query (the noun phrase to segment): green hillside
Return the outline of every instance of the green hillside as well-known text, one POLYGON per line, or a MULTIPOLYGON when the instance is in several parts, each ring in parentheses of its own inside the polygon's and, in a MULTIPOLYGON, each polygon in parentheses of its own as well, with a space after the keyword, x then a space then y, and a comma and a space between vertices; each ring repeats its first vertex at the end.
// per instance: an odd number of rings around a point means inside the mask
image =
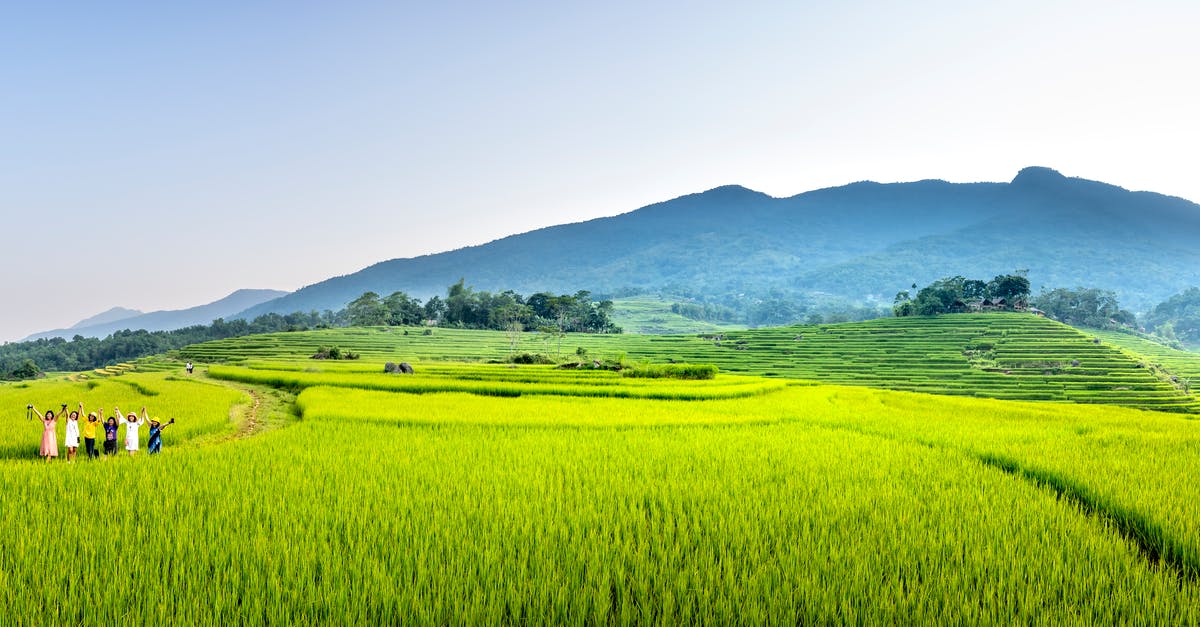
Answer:
MULTIPOLYGON (((713 363, 724 371, 909 391, 1009 399, 1109 404, 1168 411, 1197 412, 1197 399, 1172 383, 1167 375, 1143 366, 1140 360, 1093 335, 1030 314, 954 314, 933 318, 889 318, 865 322, 734 331, 704 335, 569 335, 561 341, 541 334, 523 334, 515 351, 574 357, 577 349, 584 348, 590 358, 613 358, 623 354, 632 361, 713 363)), ((387 328, 356 328, 262 335, 204 343, 183 349, 182 357, 203 362, 243 362, 247 360, 304 360, 322 346, 335 345, 361 354, 364 362, 402 361, 499 361, 511 354, 509 337, 500 332, 442 329, 431 330, 387 328)))
POLYGON ((670 334, 718 333, 723 331, 745 329, 745 325, 723 324, 694 320, 671 311, 671 302, 654 296, 640 296, 613 300, 612 320, 628 333, 659 335, 670 334))
POLYGON ((1152 340, 1127 333, 1112 331, 1089 331, 1105 342, 1121 348, 1148 366, 1163 372, 1169 377, 1175 377, 1179 379, 1190 379, 1192 385, 1200 385, 1200 353, 1176 349, 1152 340))

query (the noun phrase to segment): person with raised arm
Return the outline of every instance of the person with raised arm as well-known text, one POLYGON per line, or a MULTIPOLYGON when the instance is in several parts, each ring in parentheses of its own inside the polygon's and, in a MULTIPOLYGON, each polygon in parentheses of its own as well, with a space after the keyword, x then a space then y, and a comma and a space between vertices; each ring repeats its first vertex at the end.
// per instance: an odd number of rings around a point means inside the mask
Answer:
MULTIPOLYGON (((147 410, 143 406, 141 419, 134 413, 130 413, 126 415, 126 427, 125 448, 131 457, 139 450, 139 428, 148 421, 147 410)), ((113 407, 118 416, 122 414, 119 408, 113 407)))
MULTIPOLYGON (((83 434, 85 445, 86 454, 89 459, 93 459, 98 458, 99 454, 96 448, 96 441, 97 427, 100 421, 100 417, 97 412, 92 412, 88 414, 88 420, 83 426, 83 434)), ((80 408, 81 414, 83 408, 82 403, 80 403, 80 408)), ((97 410, 101 415, 103 410, 97 410)))
MULTIPOLYGON (((118 433, 119 426, 117 417, 111 416, 104 422, 105 437, 104 444, 104 456, 117 455, 118 433)), ((100 419, 103 421, 103 408, 98 410, 100 419)), ((114 408, 114 412, 119 416, 119 411, 114 408)))
POLYGON ((80 441, 80 431, 79 418, 82 416, 83 406, 81 402, 78 410, 72 410, 68 416, 64 438, 64 444, 67 449, 67 460, 74 463, 80 441))
MULTIPOLYGON (((43 414, 36 409, 31 403, 26 407, 36 414, 44 427, 39 454, 48 462, 53 458, 58 456, 57 437, 56 428, 57 422, 57 418, 55 414, 52 410, 48 411, 43 414)), ((66 405, 62 405, 62 411, 65 411, 66 405)))
POLYGON ((160 453, 162 449, 162 431, 176 421, 173 417, 167 423, 163 424, 156 420, 150 420, 150 429, 148 435, 148 454, 154 454, 160 453))

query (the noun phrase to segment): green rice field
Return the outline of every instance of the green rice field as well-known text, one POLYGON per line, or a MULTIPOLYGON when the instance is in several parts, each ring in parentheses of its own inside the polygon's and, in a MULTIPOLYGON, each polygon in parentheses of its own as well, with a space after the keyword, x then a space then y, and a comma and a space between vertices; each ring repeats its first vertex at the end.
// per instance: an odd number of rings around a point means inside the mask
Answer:
POLYGON ((715 379, 632 378, 604 370, 484 363, 505 355, 503 335, 439 329, 427 336, 413 330, 347 329, 316 333, 277 334, 193 346, 183 356, 211 362, 190 379, 169 358, 146 361, 113 374, 97 372, 0 387, 0 486, 6 513, 0 525, 0 613, 9 624, 1200 624, 1200 422, 1180 411, 1148 411, 1106 402, 1041 402, 972 397, 939 375, 938 349, 949 372, 1065 383, 1059 376, 1089 377, 1107 386, 1112 378, 1142 376, 1148 390, 1115 390, 1133 399, 1165 382, 1105 340, 1030 317, 927 320, 929 329, 888 322, 728 333, 723 338, 568 337, 571 354, 583 341, 590 354, 608 357, 622 346, 629 360, 713 363, 705 354, 727 359, 715 379), (47 463, 35 458, 41 425, 26 420, 24 404, 147 405, 153 415, 179 418, 162 455, 47 463), (877 379, 852 385, 821 381, 849 374, 810 364, 822 347, 855 346, 859 368, 877 379), (945 384, 948 395, 884 389, 901 385, 885 376, 885 357, 945 384), (311 342, 336 343, 364 354, 360 361, 317 361, 304 358, 311 342), (990 355, 957 353, 967 365, 950 367, 957 343, 993 344, 990 355), (416 375, 383 374, 382 361, 409 359, 416 375), (1075 375, 1023 372, 1034 369, 1076 369, 1075 375), (927 349, 930 362, 921 366, 911 356, 927 349), (1030 346, 1062 347, 1031 357, 1030 346))
MULTIPOLYGON (((569 335, 559 344, 553 337, 524 333, 515 351, 567 357, 583 347, 591 357, 608 358, 623 355, 632 361, 708 363, 718 365, 723 372, 920 392, 1006 399, 1106 404, 1187 413, 1200 411, 1196 395, 1170 380, 1168 372, 1147 368, 1144 361, 1106 340, 1097 341, 1097 335, 1029 314, 953 314, 934 318, 888 318, 868 322, 731 331, 705 335, 569 335)), ((238 363, 247 360, 304 361, 322 345, 335 345, 361 354, 365 362, 408 361, 415 364, 440 361, 501 361, 513 352, 508 337, 502 332, 434 329, 427 336, 423 329, 359 328, 273 334, 198 344, 181 351, 184 357, 202 362, 238 363)))

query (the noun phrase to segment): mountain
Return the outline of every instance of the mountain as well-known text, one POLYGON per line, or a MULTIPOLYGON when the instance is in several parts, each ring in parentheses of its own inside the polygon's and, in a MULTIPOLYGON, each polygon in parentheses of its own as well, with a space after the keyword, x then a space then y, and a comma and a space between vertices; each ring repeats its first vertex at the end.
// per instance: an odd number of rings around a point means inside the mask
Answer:
POLYGON ((73 325, 70 329, 77 329, 114 322, 143 314, 144 312, 138 310, 119 307, 114 307, 106 311, 91 317, 85 319, 73 325))
POLYGON ((622 215, 546 228, 448 252, 381 262, 355 273, 326 280, 243 312, 241 316, 339 308, 368 289, 385 295, 398 289, 423 298, 439 294, 460 278, 483 290, 614 292, 626 288, 661 289, 723 301, 778 295, 810 300, 836 298, 850 303, 889 302, 898 290, 956 274, 985 278, 1026 268, 1034 288, 1089 286, 1115 290, 1127 308, 1143 311, 1200 279, 1200 206, 1186 200, 1067 176, 1046 167, 1023 168, 1010 183, 951 183, 939 180, 887 184, 860 182, 779 199, 734 185, 655 204, 622 215))
POLYGON ((29 336, 24 341, 55 337, 70 338, 76 335, 87 337, 105 337, 116 331, 129 329, 155 331, 173 330, 195 325, 206 325, 218 318, 231 318, 247 308, 284 296, 287 292, 263 289, 241 289, 213 303, 186 309, 143 313, 121 308, 115 308, 87 319, 70 328, 43 332, 29 336), (120 311, 133 312, 132 316, 113 319, 120 311))

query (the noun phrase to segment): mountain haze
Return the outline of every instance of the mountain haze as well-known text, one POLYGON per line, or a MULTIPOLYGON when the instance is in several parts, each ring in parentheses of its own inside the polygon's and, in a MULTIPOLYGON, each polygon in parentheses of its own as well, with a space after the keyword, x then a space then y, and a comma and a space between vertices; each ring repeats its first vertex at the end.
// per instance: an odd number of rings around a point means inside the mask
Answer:
POLYGON ((76 329, 99 325, 126 319, 145 313, 139 310, 118 307, 113 308, 80 321, 69 329, 76 329))
POLYGON ((382 262, 355 273, 324 281, 246 310, 242 316, 338 308, 368 289, 385 295, 398 289, 423 298, 444 293, 445 287, 465 276, 468 284, 486 290, 611 292, 625 287, 699 294, 714 300, 780 294, 798 298, 835 297, 851 302, 889 302, 896 291, 954 274, 983 277, 1027 268, 1034 288, 1089 286, 1115 290, 1128 308, 1144 310, 1188 286, 1200 284, 1200 206, 1186 200, 1065 176, 1049 168, 1025 168, 1009 183, 951 183, 939 180, 886 184, 862 182, 777 199, 739 186, 725 186, 655 204, 621 215, 546 228, 448 252, 382 262))
POLYGON ((116 331, 127 330, 167 331, 200 324, 205 326, 218 318, 230 318, 249 307, 281 297, 288 293, 277 290, 254 289, 241 289, 226 297, 208 304, 181 310, 168 310, 143 313, 117 307, 87 319, 70 328, 43 332, 29 336, 25 341, 43 338, 61 337, 68 339, 77 335, 100 338, 105 337, 116 331), (133 312, 131 316, 113 319, 120 311, 133 312))

